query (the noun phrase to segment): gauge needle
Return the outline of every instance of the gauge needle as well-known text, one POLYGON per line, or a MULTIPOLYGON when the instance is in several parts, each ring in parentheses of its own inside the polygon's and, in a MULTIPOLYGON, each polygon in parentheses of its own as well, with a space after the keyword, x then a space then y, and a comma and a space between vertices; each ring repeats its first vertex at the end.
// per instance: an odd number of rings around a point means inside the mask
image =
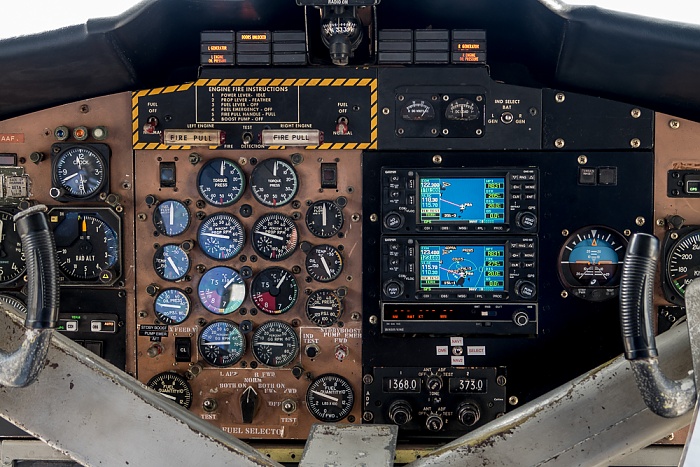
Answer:
POLYGON ((283 237, 265 232, 261 231, 255 231, 255 233, 272 238, 278 240, 283 241, 284 239, 283 237))
POLYGON ((228 282, 225 283, 224 288, 224 289, 228 289, 230 285, 234 283, 235 282, 235 278, 231 278, 228 282))
POLYGON ((314 306, 310 307, 311 309, 324 310, 333 310, 333 307, 329 306, 322 306, 318 305, 320 306, 314 306))
POLYGON ((316 395, 327 399, 336 403, 340 402, 339 401, 339 399, 337 398, 324 393, 313 390, 311 390, 312 393, 316 395))
POLYGON ((321 257, 321 261, 329 277, 332 277, 333 275, 330 270, 324 257, 321 257))
POLYGON ((201 235, 209 237, 224 239, 229 239, 232 237, 226 235, 211 233, 202 233, 201 235))
POLYGON ((171 227, 174 223, 174 210, 171 205, 169 216, 169 220, 171 227))
POLYGON ((167 260, 168 262, 175 271, 175 272, 179 274, 179 270, 174 261, 172 258, 173 257, 168 257, 167 260))
POLYGON ((162 304, 158 305, 163 308, 169 308, 178 309, 182 308, 182 305, 163 304, 162 304))
POLYGON ((283 274, 281 278, 278 283, 277 283, 275 287, 278 289, 280 289, 281 286, 286 278, 286 274, 287 273, 283 274))
POLYGON ((322 225, 326 227, 327 221, 326 205, 324 204, 323 204, 322 219, 322 225))
POLYGON ((174 396, 161 392, 160 394, 165 397, 171 400, 176 401, 177 401, 177 398, 174 396))
POLYGON ((275 342, 258 342, 253 344, 253 345, 260 346, 260 345, 271 346, 281 347, 285 345, 283 343, 275 342))
POLYGON ((220 176, 224 177, 224 172, 225 166, 224 161, 222 161, 220 169, 220 176))
POLYGON ((278 163, 276 160, 273 168, 273 176, 277 176, 277 171, 278 163))
POLYGON ((228 345, 231 343, 228 341, 214 341, 212 342, 207 342, 202 345, 204 345, 209 346, 224 345, 228 345))
POLYGON ((77 172, 63 179, 63 181, 64 183, 79 175, 79 172, 77 172))

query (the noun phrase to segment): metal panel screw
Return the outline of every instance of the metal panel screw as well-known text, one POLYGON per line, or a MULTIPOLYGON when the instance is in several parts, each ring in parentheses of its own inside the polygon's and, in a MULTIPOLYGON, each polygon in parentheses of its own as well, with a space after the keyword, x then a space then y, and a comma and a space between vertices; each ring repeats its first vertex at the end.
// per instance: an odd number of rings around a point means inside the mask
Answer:
POLYGON ((565 145, 565 141, 561 138, 559 138, 554 141, 555 147, 562 149, 565 145))
POLYGON ((368 422, 372 421, 374 417, 372 412, 367 411, 363 413, 363 420, 367 422, 368 422))
POLYGON ((510 405, 516 405, 519 403, 519 399, 515 396, 510 396, 512 397, 509 397, 508 401, 510 405))
POLYGON ((370 324, 376 325, 378 321, 378 319, 376 315, 371 315, 369 319, 370 324))
POLYGON ((505 376, 501 375, 499 375, 496 380, 496 383, 500 386, 505 386, 507 381, 505 376))
POLYGON ((377 214, 374 214, 374 213, 370 215, 370 221, 373 222, 377 222, 378 218, 377 214))
POLYGON ((671 129, 678 129, 680 126, 680 122, 677 120, 673 119, 669 121, 669 125, 671 129))
POLYGON ((637 138, 635 138, 630 141, 631 148, 639 148, 641 145, 641 141, 637 138))
POLYGON ((660 227, 663 227, 665 224, 665 220, 660 218, 656 220, 656 225, 660 227))
POLYGON ((641 110, 637 108, 635 108, 631 110, 631 116, 636 119, 640 117, 641 115, 641 110))
POLYGON ((385 115, 389 115, 390 111, 390 109, 386 107, 382 109, 382 113, 385 115))
POLYGON ((587 164, 587 156, 583 155, 580 155, 578 158, 578 162, 580 165, 584 165, 587 164))
POLYGON ((398 101, 402 101, 406 98, 402 95, 400 95, 397 97, 398 101))
POLYGON ((675 232, 670 234, 670 238, 674 240, 678 239, 679 235, 675 232))
POLYGON ((438 155, 434 155, 436 156, 433 156, 432 160, 434 164, 441 164, 442 162, 442 156, 438 155))
POLYGON ((643 226, 645 223, 645 218, 641 216, 638 216, 635 221, 636 225, 641 226, 643 226))
POLYGON ((624 236, 625 236, 629 237, 632 233, 630 229, 627 229, 623 231, 624 236))
POLYGON ((561 295, 561 297, 565 299, 566 298, 568 297, 568 292, 566 291, 562 291, 560 295, 561 295))
POLYGON ((447 102, 447 100, 448 102, 450 98, 449 95, 443 95, 443 101, 447 102))
POLYGON ((366 384, 372 384, 373 382, 373 376, 369 374, 367 374, 363 376, 363 383, 366 384))
POLYGON ((143 213, 139 213, 137 216, 137 219, 142 222, 147 220, 147 215, 143 213))
POLYGON ((476 100, 477 102, 481 102, 483 99, 483 97, 479 95, 480 96, 476 96, 476 100))
POLYGON ((403 135, 405 131, 403 128, 398 128, 397 132, 399 135, 403 135))
POLYGON ((449 134, 449 130, 445 128, 445 129, 442 130, 442 134, 444 135, 448 135, 449 134))
POLYGON ((563 229, 561 233, 564 237, 568 236, 570 232, 569 233, 568 229, 563 229))
POLYGON ((565 100, 565 94, 560 92, 555 95, 555 101, 558 103, 563 103, 565 100))

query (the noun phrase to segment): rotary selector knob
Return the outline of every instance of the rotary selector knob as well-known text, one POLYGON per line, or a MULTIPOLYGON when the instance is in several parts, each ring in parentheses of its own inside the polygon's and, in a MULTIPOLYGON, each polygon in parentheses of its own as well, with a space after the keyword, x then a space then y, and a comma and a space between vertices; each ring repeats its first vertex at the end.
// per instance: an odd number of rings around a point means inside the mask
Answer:
POLYGON ((412 418, 412 410, 408 402, 404 400, 397 400, 390 405, 389 412, 389 419, 397 425, 403 425, 409 422, 412 418))
POLYGON ((400 297, 403 293, 404 288, 402 282, 393 280, 386 282, 384 288, 384 293, 387 297, 395 299, 400 297))
POLYGON ((522 311, 516 311, 513 315, 512 319, 514 323, 515 324, 520 327, 524 326, 529 323, 529 318, 526 312, 522 311))
POLYGON ((428 430, 433 432, 437 432, 442 430, 444 426, 443 418, 439 415, 434 414, 427 417, 425 425, 428 430))
POLYGON ((434 376, 430 376, 427 380, 427 386, 430 392, 436 392, 441 390, 443 386, 443 381, 441 377, 440 376, 432 375, 434 376))
POLYGON ((478 406, 474 403, 470 402, 464 402, 459 405, 457 412, 457 417, 460 422, 464 425, 470 427, 474 425, 479 421, 480 417, 480 410, 478 406))
POLYGON ((537 226, 537 216, 533 213, 528 211, 524 211, 517 214, 515 218, 515 222, 517 226, 524 230, 534 230, 537 226))
POLYGON ((397 230, 401 228, 404 224, 404 216, 398 212, 392 211, 387 214, 384 218, 384 225, 387 229, 392 230, 397 230))
POLYGON ((524 299, 531 299, 535 298, 536 294, 536 287, 534 283, 530 281, 524 280, 518 280, 515 285, 515 291, 517 295, 524 299))

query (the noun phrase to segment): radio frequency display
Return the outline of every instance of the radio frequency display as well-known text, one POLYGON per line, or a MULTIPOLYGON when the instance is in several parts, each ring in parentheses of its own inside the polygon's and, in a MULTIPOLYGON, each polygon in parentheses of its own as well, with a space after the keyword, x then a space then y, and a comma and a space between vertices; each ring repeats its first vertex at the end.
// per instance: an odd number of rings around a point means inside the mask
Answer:
POLYGON ((420 274, 420 286, 421 290, 446 289, 461 289, 473 291, 503 291, 505 287, 505 249, 503 245, 487 246, 463 245, 421 245, 419 258, 420 274))
POLYGON ((420 179, 420 223, 447 222, 456 222, 477 224, 498 223, 505 223, 505 178, 450 178, 428 177, 420 179))

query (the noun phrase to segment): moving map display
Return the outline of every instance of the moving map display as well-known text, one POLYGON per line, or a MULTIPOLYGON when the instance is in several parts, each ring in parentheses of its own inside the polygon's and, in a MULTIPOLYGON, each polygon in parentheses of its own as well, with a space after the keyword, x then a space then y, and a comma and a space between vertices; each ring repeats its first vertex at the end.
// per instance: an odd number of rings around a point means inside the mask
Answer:
POLYGON ((420 223, 445 222, 454 222, 480 224, 505 222, 505 178, 453 178, 428 177, 420 179, 420 223))
POLYGON ((501 245, 486 246, 470 245, 420 245, 419 252, 419 260, 420 272, 419 285, 421 290, 444 289, 462 289, 474 291, 505 291, 505 248, 501 245))

